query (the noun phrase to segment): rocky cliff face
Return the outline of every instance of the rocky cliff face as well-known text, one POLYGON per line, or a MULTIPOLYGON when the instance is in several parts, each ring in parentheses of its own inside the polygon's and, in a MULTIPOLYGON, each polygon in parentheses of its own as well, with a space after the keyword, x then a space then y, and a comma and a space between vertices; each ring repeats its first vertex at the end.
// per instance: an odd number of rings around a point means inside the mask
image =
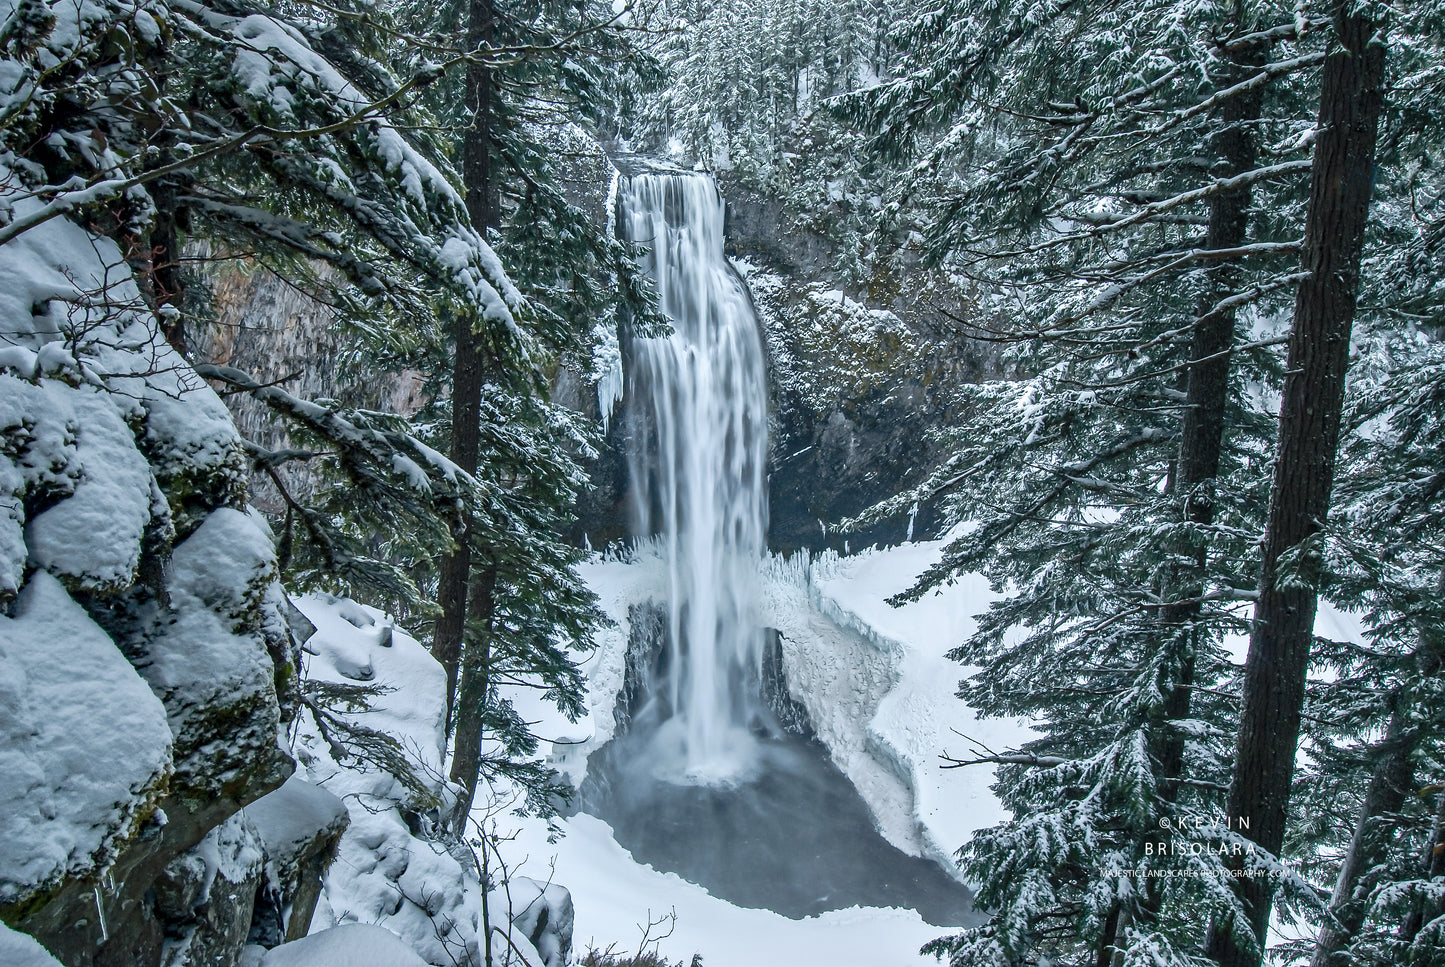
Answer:
POLYGON ((773 422, 770 455, 770 545, 776 550, 856 547, 931 535, 938 522, 933 508, 925 504, 911 516, 845 534, 837 525, 927 474, 938 458, 928 431, 952 418, 959 387, 988 373, 993 365, 987 350, 960 337, 940 305, 957 305, 958 292, 943 291, 938 281, 916 266, 905 279, 874 279, 862 290, 843 290, 835 281, 836 248, 823 234, 788 217, 781 203, 727 177, 720 178, 728 204, 727 253, 744 265, 768 344, 773 422))

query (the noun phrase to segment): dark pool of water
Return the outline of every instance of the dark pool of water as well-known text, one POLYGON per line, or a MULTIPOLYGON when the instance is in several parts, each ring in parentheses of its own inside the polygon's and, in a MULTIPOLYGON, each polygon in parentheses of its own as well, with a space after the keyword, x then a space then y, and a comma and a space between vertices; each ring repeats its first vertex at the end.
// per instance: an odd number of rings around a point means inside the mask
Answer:
POLYGON ((760 767, 751 779, 727 786, 675 784, 651 775, 646 754, 648 735, 630 734, 617 739, 593 754, 575 808, 610 823, 617 841, 639 861, 675 873, 738 906, 770 909, 794 919, 852 906, 913 908, 929 923, 944 927, 971 926, 983 918, 974 911, 971 892, 934 862, 904 854, 881 837, 857 791, 817 744, 790 736, 760 739, 760 767))

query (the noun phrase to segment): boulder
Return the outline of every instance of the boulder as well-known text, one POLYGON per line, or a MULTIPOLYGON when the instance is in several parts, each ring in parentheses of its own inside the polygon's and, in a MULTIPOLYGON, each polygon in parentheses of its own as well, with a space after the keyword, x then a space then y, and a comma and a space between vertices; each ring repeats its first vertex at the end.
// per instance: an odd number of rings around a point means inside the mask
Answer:
POLYGON ((243 810, 209 832, 201 842, 169 864, 155 882, 156 910, 164 920, 168 934, 163 957, 164 967, 236 967, 250 932, 257 896, 262 885, 264 856, 260 835, 243 810))
POLYGON ((574 909, 570 892, 562 886, 515 874, 508 882, 507 887, 494 893, 492 903, 502 899, 508 904, 508 915, 513 928, 528 939, 541 957, 545 967, 565 967, 569 959, 573 941, 574 909))
POLYGON ((259 832, 266 859, 266 885, 257 901, 251 940, 267 948, 305 936, 321 894, 323 876, 335 856, 340 838, 350 822, 346 806, 338 797, 293 775, 282 787, 249 805, 244 811, 259 832))

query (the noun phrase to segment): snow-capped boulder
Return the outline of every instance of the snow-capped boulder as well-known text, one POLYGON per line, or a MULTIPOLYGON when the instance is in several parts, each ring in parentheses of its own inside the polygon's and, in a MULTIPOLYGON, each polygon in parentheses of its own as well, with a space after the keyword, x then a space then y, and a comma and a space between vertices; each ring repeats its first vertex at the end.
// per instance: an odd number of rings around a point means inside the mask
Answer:
POLYGON ((573 941, 574 909, 570 891, 557 884, 543 882, 526 876, 513 876, 508 882, 504 892, 508 907, 509 917, 514 928, 529 940, 536 949, 546 967, 565 967, 569 959, 573 941))
POLYGON ((33 938, 9 928, 0 921, 0 962, 9 967, 61 967, 60 962, 56 960, 33 938))
POLYGON ((156 903, 166 922, 168 938, 162 962, 167 967, 194 967, 198 965, 234 967, 250 934, 256 899, 262 883, 265 855, 261 837, 243 809, 210 831, 199 844, 170 863, 155 883, 156 903))
POLYGON ((111 863, 153 814, 171 775, 171 735, 162 705, 104 631, 68 595, 57 579, 41 571, 26 585, 17 602, 14 618, 0 616, 0 776, 0 909, 22 909, 39 904, 71 878, 87 876, 111 863))
POLYGON ((138 661, 143 676, 166 704, 176 742, 177 772, 189 778, 185 792, 197 808, 208 809, 212 802, 230 802, 228 812, 277 788, 291 772, 289 756, 277 746, 278 711, 273 662, 265 643, 265 628, 285 623, 268 591, 277 578, 270 533, 253 517, 230 507, 217 508, 172 553, 166 586, 173 614, 143 643, 138 661))
POLYGON ((268 947, 306 935, 321 893, 322 879, 336 853, 338 842, 351 821, 344 802, 329 792, 294 775, 281 788, 249 805, 245 811, 261 837, 266 859, 266 888, 253 918, 253 937, 268 947))

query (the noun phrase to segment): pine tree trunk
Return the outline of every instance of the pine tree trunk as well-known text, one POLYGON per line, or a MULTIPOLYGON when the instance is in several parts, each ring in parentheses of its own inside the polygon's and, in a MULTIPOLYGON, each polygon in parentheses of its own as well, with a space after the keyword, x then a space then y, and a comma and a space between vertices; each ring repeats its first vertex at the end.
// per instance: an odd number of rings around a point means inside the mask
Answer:
MULTIPOLYGON (((1323 69, 1320 109, 1302 261, 1309 276, 1299 287, 1288 349, 1287 374, 1281 411, 1279 447, 1271 494, 1257 606, 1244 674, 1243 709, 1227 813, 1232 825, 1268 853, 1278 855, 1282 846, 1317 605, 1318 541, 1329 507, 1362 247, 1373 177, 1376 138, 1383 97, 1385 48, 1372 42, 1378 26, 1344 0, 1335 7, 1336 38, 1323 69)), ((1208 954, 1225 967, 1256 967, 1261 961, 1272 902, 1272 879, 1246 876, 1234 878, 1247 922, 1212 924, 1208 954)))
MULTIPOLYGON (((446 721, 450 730, 456 706, 463 647, 468 618, 468 590, 471 580, 471 514, 461 510, 452 524, 452 535, 457 548, 443 559, 439 575, 438 602, 442 611, 434 629, 432 653, 447 672, 446 721)), ((467 102, 471 109, 471 123, 464 138, 462 164, 466 204, 473 226, 482 234, 495 225, 496 214, 490 152, 493 88, 491 73, 484 65, 469 64, 466 77, 467 102)), ((456 319, 454 364, 452 386, 452 433, 450 458, 468 473, 476 473, 480 446, 480 403, 486 365, 484 350, 473 327, 477 320, 462 315, 456 319)), ((469 49, 475 50, 491 42, 496 11, 492 0, 473 0, 469 8, 467 42, 469 49)))
POLYGON ((1343 860, 1329 907, 1329 917, 1322 926, 1311 961, 1311 967, 1345 967, 1350 958, 1342 955, 1363 924, 1368 888, 1365 876, 1386 858, 1389 838, 1387 815, 1399 812, 1405 802, 1413 776, 1411 743, 1407 741, 1405 718, 1396 707, 1390 717, 1384 742, 1361 808, 1350 846, 1343 860))
MULTIPOLYGON (((1201 304, 1200 318, 1193 328, 1181 439, 1175 474, 1175 488, 1183 503, 1181 518, 1204 528, 1213 523, 1215 514, 1215 483, 1222 456, 1236 318, 1235 310, 1212 311, 1215 304, 1235 292, 1240 273, 1238 265, 1230 262, 1217 269, 1212 298, 1201 304)), ((1254 170, 1257 154, 1253 129, 1260 116, 1264 87, 1226 101, 1221 113, 1223 128, 1217 140, 1218 177, 1229 178, 1254 170)), ((1199 599, 1205 589, 1207 545, 1199 540, 1181 554, 1192 563, 1175 575, 1173 597, 1184 599, 1163 608, 1160 620, 1167 634, 1193 637, 1192 626, 1202 613, 1199 599)), ((1236 249, 1246 241, 1252 192, 1248 185, 1219 194, 1211 200, 1206 246, 1210 250, 1236 249)), ((1177 779, 1182 775, 1185 735, 1171 729, 1162 747, 1157 771, 1163 782, 1160 793, 1170 802, 1177 794, 1177 779)), ((1189 717, 1195 674, 1195 648, 1189 646, 1164 709, 1169 722, 1189 717)), ((1229 74, 1231 82, 1243 79, 1265 63, 1268 47, 1262 44, 1250 50, 1229 74)))
POLYGON ((480 772, 483 729, 490 684, 491 646, 497 575, 496 566, 487 566, 472 582, 470 609, 472 614, 471 631, 462 654, 459 689, 455 717, 454 749, 449 776, 462 790, 454 807, 451 827, 459 833, 463 832, 474 801, 480 772))
MULTIPOLYGON (((1182 496, 1181 519, 1207 528, 1215 516, 1214 486, 1222 456, 1236 318, 1234 310, 1211 312, 1215 304, 1234 293, 1240 272, 1231 262, 1216 269, 1210 297, 1200 303, 1199 318, 1193 328, 1184 392, 1186 397, 1179 448, 1170 476, 1171 491, 1182 496)), ((1190 560, 1190 566, 1176 569, 1168 590, 1178 601, 1163 608, 1160 615, 1161 634, 1185 641, 1180 662, 1163 708, 1163 735, 1157 749, 1156 778, 1159 797, 1167 803, 1176 800, 1184 765, 1185 735, 1169 724, 1189 717, 1196 671, 1193 625, 1202 613, 1198 599, 1204 590, 1207 545, 1198 541, 1179 549, 1178 558, 1190 560)), ((1227 179, 1254 169, 1258 157, 1253 130, 1262 108, 1263 87, 1225 101, 1220 113, 1221 130, 1213 147, 1219 162, 1212 174, 1227 179)), ((1252 193, 1248 185, 1218 194, 1211 199, 1205 247, 1214 250, 1237 248, 1246 241, 1252 193)), ((1106 921, 1095 960, 1099 967, 1110 967, 1123 959, 1119 939, 1130 918, 1112 915, 1106 921)), ((1262 44, 1243 52, 1220 83, 1221 89, 1252 75, 1265 62, 1269 46, 1262 44)), ((1156 914, 1160 903, 1160 880, 1147 880, 1138 892, 1146 915, 1156 914)), ((1163 844, 1168 836, 1156 829, 1139 843, 1135 866, 1141 865, 1146 846, 1163 844)))
POLYGON ((185 357, 189 355, 187 332, 181 312, 184 299, 184 290, 180 267, 179 244, 179 224, 181 215, 178 209, 174 187, 168 184, 154 186, 150 191, 156 211, 148 241, 150 249, 150 284, 157 309, 168 306, 173 312, 162 316, 163 334, 170 345, 185 357))

